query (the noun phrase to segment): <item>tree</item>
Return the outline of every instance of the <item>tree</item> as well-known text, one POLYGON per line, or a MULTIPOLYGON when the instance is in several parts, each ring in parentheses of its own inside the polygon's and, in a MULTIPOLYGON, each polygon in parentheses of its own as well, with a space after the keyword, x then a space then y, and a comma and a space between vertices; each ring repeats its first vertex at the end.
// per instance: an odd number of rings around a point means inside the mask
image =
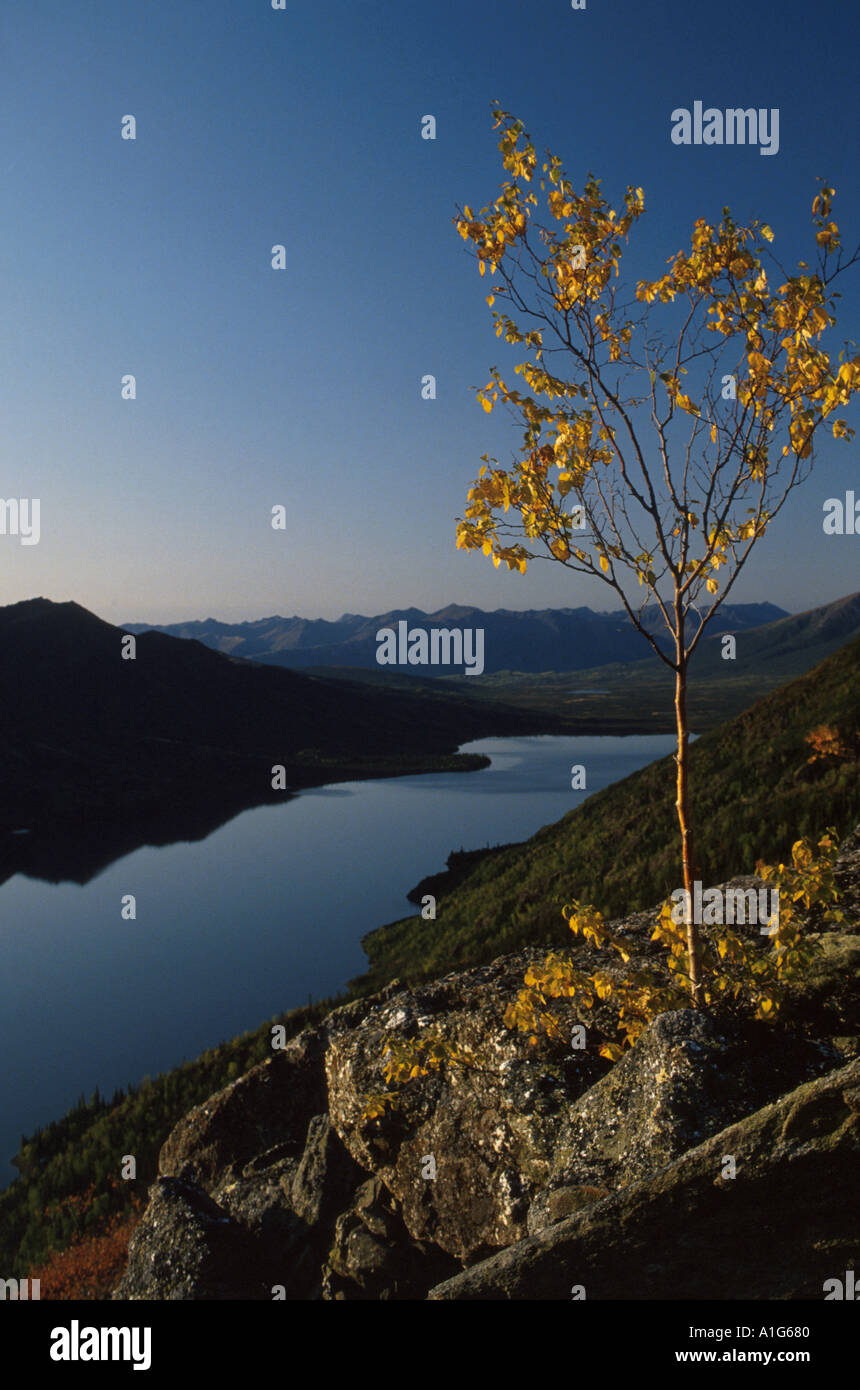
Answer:
MULTIPOLYGON (((815 435, 828 420, 835 440, 854 436, 845 419, 834 416, 860 387, 860 355, 832 362, 820 340, 835 324, 833 282, 860 258, 844 253, 838 226, 830 219, 834 190, 823 183, 812 205, 817 265, 790 276, 769 251, 775 235, 766 224, 737 225, 726 207, 718 227, 699 217, 693 226, 690 249, 669 257, 669 271, 624 293, 619 268, 628 234, 645 211, 643 189, 627 187, 623 211, 610 207, 592 174, 579 194, 549 151, 538 182, 535 149, 521 122, 496 106, 493 111, 507 180, 495 202, 476 215, 465 205, 454 219, 460 236, 474 247, 480 274, 496 277, 489 298, 497 336, 531 354, 514 368, 529 388, 528 394, 507 385, 496 367, 477 397, 488 414, 500 400, 525 424, 522 451, 508 470, 487 454, 470 492, 464 518, 458 519, 457 548, 480 551, 524 574, 531 559, 545 559, 603 581, 613 589, 631 621, 674 674, 676 797, 684 887, 691 895, 696 872, 689 790, 688 676, 690 659, 758 540, 811 468, 815 435), (537 224, 537 180, 550 221, 537 224), (657 332, 650 325, 658 307, 666 324, 657 332), (767 278, 771 264, 782 282, 773 290, 767 278), (498 298, 524 319, 492 306, 498 298)), ((692 1002, 701 1001, 700 939, 695 922, 687 920, 687 955, 692 1002)))

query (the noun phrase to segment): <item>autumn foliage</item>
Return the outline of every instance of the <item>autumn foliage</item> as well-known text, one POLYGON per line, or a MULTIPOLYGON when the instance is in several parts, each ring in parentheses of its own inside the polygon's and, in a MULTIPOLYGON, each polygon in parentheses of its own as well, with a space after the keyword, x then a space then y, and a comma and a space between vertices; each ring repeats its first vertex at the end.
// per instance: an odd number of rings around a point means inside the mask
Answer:
MULTIPOLYGON (((790 863, 756 864, 757 876, 779 888, 779 905, 775 929, 763 944, 759 935, 723 924, 702 944, 702 1003, 711 1008, 722 1006, 759 1020, 775 1018, 784 1000, 786 986, 804 972, 822 948, 821 936, 810 924, 810 913, 818 924, 842 922, 834 873, 839 844, 832 828, 813 841, 809 836, 794 842, 790 863)), ((559 999, 576 1000, 578 1011, 593 1009, 596 1000, 609 1001, 615 1015, 616 1037, 606 1039, 599 1048, 600 1054, 616 1062, 657 1015, 668 1010, 690 1007, 693 1001, 687 937, 684 924, 676 922, 671 901, 663 904, 651 938, 667 951, 661 968, 646 966, 621 972, 606 970, 590 972, 578 969, 571 958, 555 952, 528 970, 523 987, 505 1013, 505 1023, 529 1034, 534 1045, 540 1034, 566 1041, 564 1029, 551 1001, 559 999)), ((573 901, 562 910, 570 929, 595 948, 615 952, 626 967, 631 961, 632 941, 611 931, 599 910, 573 901)))
MULTIPOLYGON (((532 560, 550 561, 611 587, 631 621, 675 676, 677 809, 684 887, 688 895, 697 876, 695 835, 689 785, 688 679, 690 658, 761 536, 812 467, 814 443, 826 426, 835 440, 849 441, 854 433, 843 414, 860 388, 860 357, 848 345, 833 359, 825 344, 836 325, 834 282, 860 260, 860 249, 845 251, 839 227, 831 217, 835 190, 822 180, 812 204, 815 266, 801 260, 791 275, 770 249, 776 235, 765 222, 736 223, 727 206, 717 218, 696 217, 688 246, 669 256, 657 278, 623 281, 625 248, 646 212, 644 189, 628 185, 619 206, 612 207, 592 174, 578 192, 553 153, 541 163, 522 122, 497 106, 493 112, 506 179, 495 202, 477 211, 465 204, 454 223, 494 290, 487 298, 498 339, 522 349, 523 359, 512 368, 528 389, 518 389, 495 366, 477 398, 488 415, 501 403, 523 423, 522 444, 510 468, 486 453, 457 526, 457 545, 524 575, 532 560), (646 611, 659 615, 663 639, 659 642, 646 611)), ((703 1004, 700 933, 691 919, 687 939, 692 999, 703 1004)))
POLYGON ((808 764, 830 759, 839 760, 850 758, 853 754, 850 747, 836 728, 823 724, 810 731, 805 740, 810 746, 812 750, 811 756, 807 759, 808 764))
MULTIPOLYGON (((44 1300, 108 1300, 125 1269, 129 1241, 140 1219, 143 1208, 143 1199, 137 1196, 132 1202, 132 1210, 112 1214, 105 1219, 103 1224, 72 1241, 65 1249, 52 1253, 45 1262, 29 1271, 29 1278, 40 1280, 40 1298, 44 1300)), ((82 1226, 93 1208, 94 1190, 91 1186, 85 1193, 71 1196, 61 1204, 64 1213, 82 1226)), ((54 1218, 58 1213, 53 1209, 50 1214, 54 1218)))

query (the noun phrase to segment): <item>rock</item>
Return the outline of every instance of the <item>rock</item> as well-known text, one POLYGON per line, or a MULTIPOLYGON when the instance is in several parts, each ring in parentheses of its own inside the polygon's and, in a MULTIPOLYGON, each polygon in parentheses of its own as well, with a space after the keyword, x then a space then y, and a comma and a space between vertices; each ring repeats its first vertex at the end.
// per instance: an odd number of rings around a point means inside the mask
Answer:
POLYGON ((860 1253, 856 1222, 856 1183, 860 1150, 860 1061, 856 1060, 824 1077, 808 1082, 706 1141, 648 1179, 625 1188, 433 1288, 430 1300, 569 1300, 573 1286, 583 1285, 586 1299, 822 1299, 824 1281, 856 1266, 860 1253), (727 1155, 735 1159, 737 1177, 723 1177, 727 1155))
POLYGON ((312 1298, 322 1296, 322 1268, 333 1237, 335 1221, 367 1174, 354 1163, 333 1129, 326 1113, 311 1118, 303 1152, 298 1162, 274 1149, 269 1164, 261 1167, 261 1158, 247 1164, 239 1180, 217 1186, 215 1195, 229 1213, 255 1239, 258 1263, 268 1285, 282 1286, 289 1298, 312 1298))
MULTIPOLYGON (((337 1219, 367 1175, 355 1165, 334 1132, 326 1114, 311 1118, 304 1150, 298 1158, 278 1145, 248 1162, 237 1179, 231 1164, 210 1198, 196 1183, 171 1177, 159 1179, 150 1192, 150 1201, 134 1236, 127 1273, 115 1296, 181 1299, 226 1298, 271 1299, 275 1288, 281 1286, 287 1299, 319 1298, 322 1293, 322 1273, 337 1219)), ((193 1167, 193 1151, 189 1151, 189 1164, 193 1167)), ((434 1280, 428 1277, 422 1293, 434 1280)))
POLYGON ((253 1242, 225 1211, 196 1186, 173 1178, 163 1178, 154 1183, 145 1215, 131 1238, 126 1273, 113 1295, 114 1299, 209 1300, 247 1300, 266 1296, 260 1278, 260 1268, 253 1242))
POLYGON ((528 1228, 531 1233, 615 1189, 642 1180, 709 1137, 801 1082, 833 1068, 840 1060, 836 1050, 776 1030, 770 1023, 746 1024, 716 1020, 690 1009, 661 1014, 643 1033, 632 1050, 570 1107, 568 1115, 560 1123, 552 1170, 545 1190, 535 1199, 529 1211, 528 1228))
POLYGON ((505 1026, 503 1015, 534 953, 526 952, 370 1003, 357 1026, 332 1036, 326 1056, 330 1114, 336 1130, 358 1164, 379 1177, 399 1203, 406 1229, 415 1241, 431 1241, 461 1262, 476 1259, 525 1235, 529 1204, 551 1173, 559 1124, 571 1101, 607 1070, 608 1064, 592 1050, 560 1061, 557 1043, 530 1047, 527 1036, 505 1026), (404 1088, 397 1107, 381 1119, 363 1119, 364 1096, 379 1089, 385 1036, 425 1038, 436 1031, 474 1057, 474 1066, 446 1068, 404 1088), (435 1178, 422 1177, 430 1159, 435 1160, 435 1178))
POLYGON ((312 1119, 309 1126, 304 1153, 291 1182, 290 1195, 292 1209, 312 1228, 321 1221, 331 1219, 344 1208, 354 1190, 367 1175, 354 1161, 341 1142, 331 1123, 328 1114, 321 1114, 312 1119))
POLYGON ((181 1177, 198 1183, 206 1192, 237 1178, 246 1164, 261 1154, 276 1147, 300 1157, 311 1117, 327 1109, 323 1058, 327 1039, 324 1028, 306 1030, 267 1060, 187 1114, 172 1131, 162 1147, 159 1159, 159 1175, 181 1177))
POLYGON ((339 1216, 323 1279, 324 1297, 337 1300, 374 1300, 425 1299, 428 1288, 459 1269, 458 1263, 430 1244, 413 1240, 406 1230, 397 1204, 378 1179, 368 1179, 357 1190, 350 1208, 339 1216))
POLYGON ((521 984, 530 953, 522 953, 414 990, 405 990, 366 1010, 357 1026, 333 1037, 325 1058, 332 1121, 358 1164, 379 1176, 400 1203, 406 1228, 415 1240, 430 1240, 462 1262, 472 1263, 621 1186, 644 1177, 775 1096, 838 1064, 837 1050, 776 1030, 771 1024, 743 1025, 684 1010, 661 1016, 614 1068, 597 1055, 601 1032, 589 1015, 586 1051, 565 1055, 544 1039, 536 1048, 502 1021, 505 1007, 521 984), (362 1119, 362 1097, 377 1089, 385 1037, 420 1038, 436 1031, 475 1057, 475 1067, 449 1067, 406 1088, 395 1111, 379 1120, 362 1119), (423 1181, 421 1170, 429 1157, 435 1158, 436 1178, 423 1181))
POLYGON ((299 1163, 294 1159, 281 1157, 262 1169, 249 1165, 239 1180, 226 1183, 217 1188, 215 1194, 220 1205, 252 1240, 257 1268, 266 1288, 265 1297, 272 1297, 271 1290, 276 1285, 284 1287, 289 1297, 299 1298, 312 1297, 319 1284, 319 1267, 314 1258, 322 1237, 322 1232, 310 1230, 305 1220, 293 1210, 290 1201, 291 1184, 299 1163))
POLYGON ((809 966, 802 980, 790 984, 780 1016, 785 1023, 812 1037, 853 1036, 857 1047, 860 1024, 860 935, 855 931, 840 930, 821 934, 822 953, 809 966))

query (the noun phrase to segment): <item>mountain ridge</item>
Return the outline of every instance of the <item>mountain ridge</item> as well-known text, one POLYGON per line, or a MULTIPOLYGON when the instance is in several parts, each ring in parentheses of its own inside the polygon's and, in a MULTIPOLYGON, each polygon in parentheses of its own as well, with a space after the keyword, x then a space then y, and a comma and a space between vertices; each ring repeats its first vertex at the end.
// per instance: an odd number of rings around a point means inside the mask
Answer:
MULTIPOLYGON (((622 610, 601 613, 587 607, 515 610, 502 608, 490 611, 471 605, 450 604, 431 613, 414 607, 394 609, 369 617, 345 614, 338 621, 274 616, 228 624, 211 618, 168 624, 124 623, 124 630, 137 634, 153 631, 200 641, 214 650, 293 669, 324 666, 372 668, 376 666, 376 632, 402 621, 419 626, 452 623, 485 630, 485 671, 517 670, 534 673, 546 670, 579 670, 612 661, 645 660, 653 650, 622 610)), ((722 606, 713 619, 714 634, 748 629, 793 616, 768 602, 722 606)), ((647 630, 659 634, 662 619, 657 605, 644 609, 647 630)), ((430 666, 421 670, 432 677, 447 670, 430 666)))

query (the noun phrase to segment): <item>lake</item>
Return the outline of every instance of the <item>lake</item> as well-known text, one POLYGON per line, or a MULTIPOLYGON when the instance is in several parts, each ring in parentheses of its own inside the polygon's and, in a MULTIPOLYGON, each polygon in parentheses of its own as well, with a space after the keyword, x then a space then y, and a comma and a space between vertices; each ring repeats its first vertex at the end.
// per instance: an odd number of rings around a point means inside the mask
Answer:
POLYGON ((672 735, 628 737, 539 737, 487 739, 464 745, 460 751, 486 753, 493 761, 488 769, 339 784, 307 790, 284 804, 246 811, 200 842, 142 848, 112 864, 87 884, 51 884, 17 875, 0 888, 0 1004, 4 1064, 0 1093, 0 1187, 16 1176, 9 1162, 23 1135, 63 1115, 81 1093, 106 1092, 165 1070, 289 1008, 338 991, 367 967, 359 939, 371 929, 415 912, 404 895, 427 875, 443 869, 448 853, 526 839, 600 789, 674 749, 672 735), (571 791, 571 765, 585 765, 588 791, 571 791), (130 893, 136 900, 136 920, 122 920, 121 902, 130 893))

